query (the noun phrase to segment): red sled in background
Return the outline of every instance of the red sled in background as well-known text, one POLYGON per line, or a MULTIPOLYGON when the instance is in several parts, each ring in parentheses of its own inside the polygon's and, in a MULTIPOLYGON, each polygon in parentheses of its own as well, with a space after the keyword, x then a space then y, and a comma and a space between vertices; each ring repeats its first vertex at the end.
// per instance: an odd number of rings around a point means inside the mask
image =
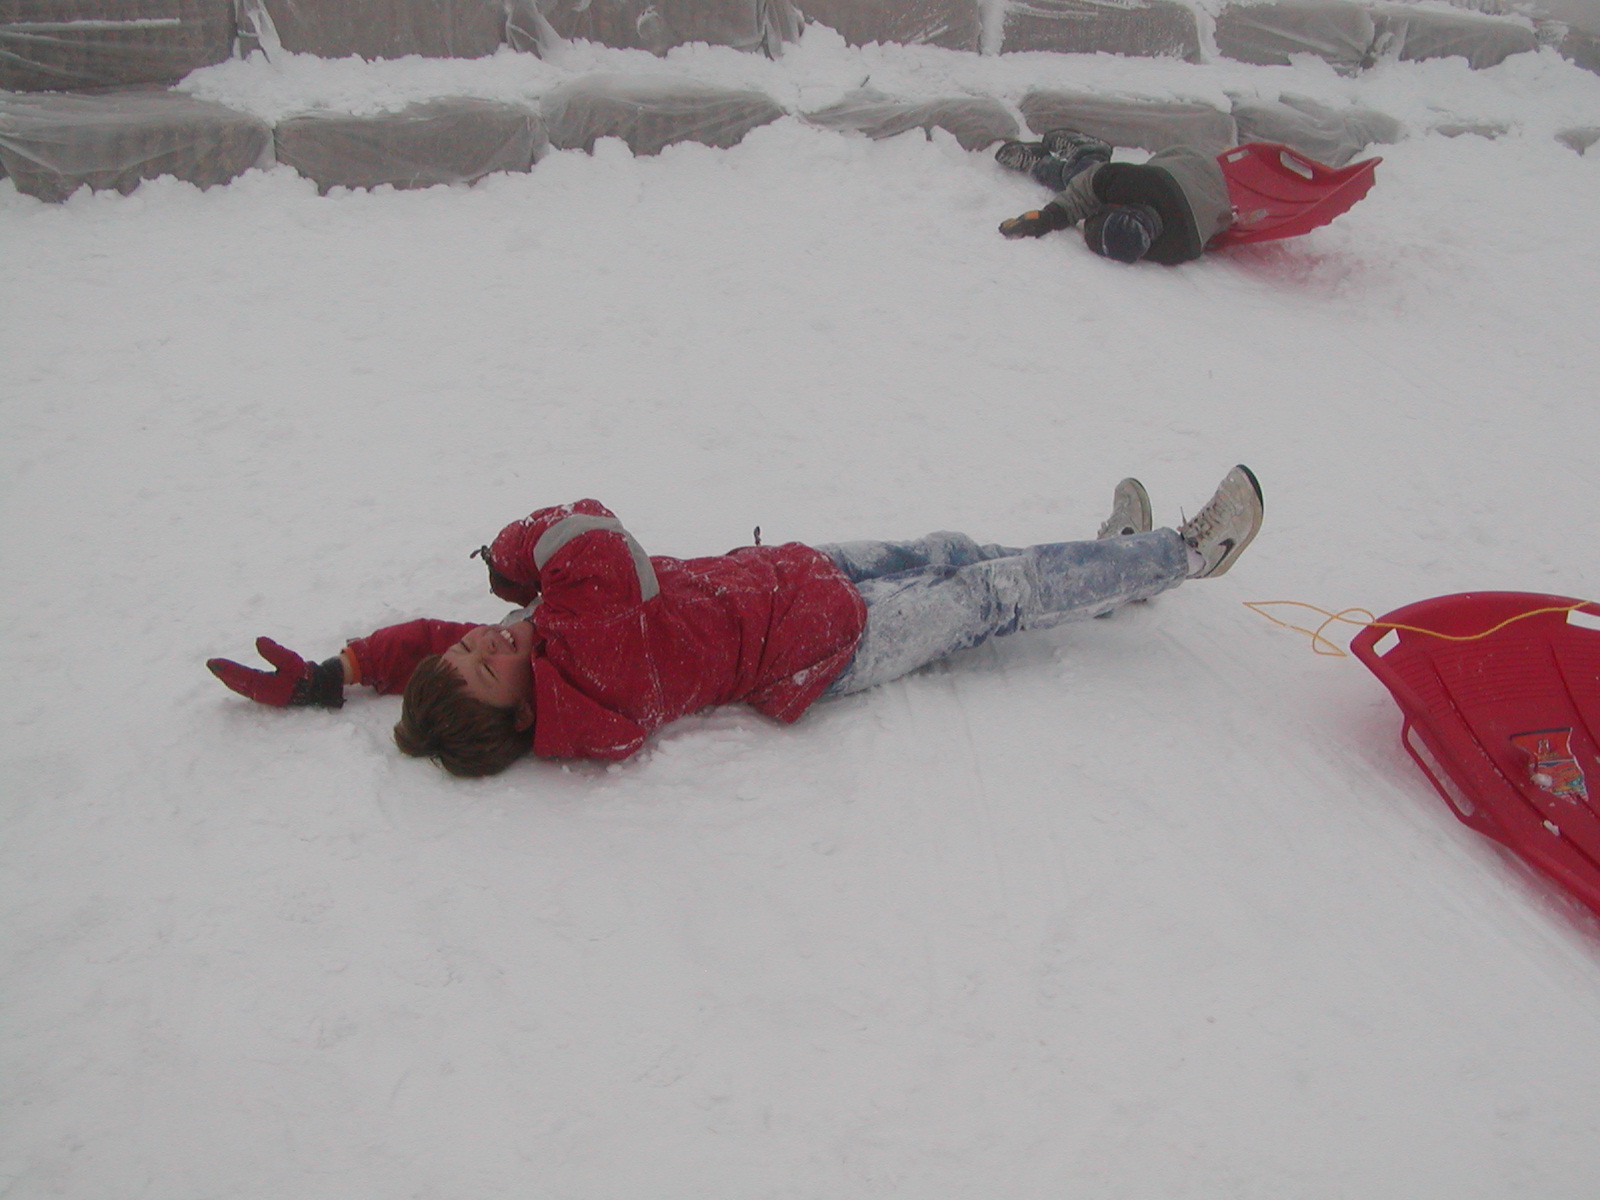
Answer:
POLYGON ((1371 190, 1379 156, 1336 169, 1314 161, 1283 145, 1268 143, 1247 143, 1218 155, 1234 214, 1234 224, 1211 240, 1210 247, 1215 248, 1298 236, 1327 223, 1347 211, 1371 190))
POLYGON ((1600 605, 1560 596, 1512 592, 1479 592, 1436 597, 1391 612, 1353 638, 1351 651, 1386 685, 1403 712, 1402 744, 1462 822, 1505 845, 1600 916, 1600 632, 1600 605), (1432 632, 1385 628, 1389 623, 1432 632))

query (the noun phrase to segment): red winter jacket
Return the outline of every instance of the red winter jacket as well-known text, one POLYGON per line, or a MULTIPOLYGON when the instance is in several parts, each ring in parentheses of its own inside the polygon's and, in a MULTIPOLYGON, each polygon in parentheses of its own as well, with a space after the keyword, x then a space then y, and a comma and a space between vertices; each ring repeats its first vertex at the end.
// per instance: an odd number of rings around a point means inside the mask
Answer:
MULTIPOLYGON (((534 653, 534 752, 542 757, 621 759, 633 754, 659 725, 708 706, 743 702, 783 722, 794 722, 850 661, 865 623, 865 605, 856 589, 824 554, 800 544, 740 548, 724 556, 684 560, 647 556, 607 508, 592 499, 542 510, 501 530, 489 552, 495 594, 516 605, 540 600, 529 618, 541 640, 534 653)), ((350 643, 362 681, 385 693, 400 692, 420 659, 449 647, 475 625, 424 619, 390 627, 350 643)))

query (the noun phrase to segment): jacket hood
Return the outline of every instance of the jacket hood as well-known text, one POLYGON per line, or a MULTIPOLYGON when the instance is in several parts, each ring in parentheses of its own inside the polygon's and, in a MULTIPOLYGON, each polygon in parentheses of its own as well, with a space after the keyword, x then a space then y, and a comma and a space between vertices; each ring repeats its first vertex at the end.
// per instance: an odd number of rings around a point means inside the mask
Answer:
POLYGON ((1162 232, 1152 243, 1144 258, 1149 261, 1170 265, 1189 261, 1200 257, 1204 248, 1191 207, 1176 179, 1164 167, 1114 162, 1101 166, 1095 174, 1092 185, 1097 198, 1106 205, 1147 205, 1157 212, 1162 222, 1162 232))

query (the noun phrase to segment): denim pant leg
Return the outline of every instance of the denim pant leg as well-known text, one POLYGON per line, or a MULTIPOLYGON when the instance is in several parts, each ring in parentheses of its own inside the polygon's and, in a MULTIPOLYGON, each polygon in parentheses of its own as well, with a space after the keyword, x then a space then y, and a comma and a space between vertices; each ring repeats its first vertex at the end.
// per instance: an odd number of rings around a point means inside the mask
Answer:
POLYGON ((929 565, 865 580, 857 585, 867 605, 867 623, 853 660, 824 694, 845 695, 884 683, 993 637, 1095 616, 1134 600, 1147 598, 1181 584, 1188 572, 1187 550, 1179 536, 1170 528, 1150 533, 1102 540, 1032 546, 1013 554, 974 561, 963 565, 929 565))
POLYGON ((944 531, 907 541, 883 541, 867 540, 818 545, 813 547, 827 556, 856 584, 905 571, 929 567, 960 567, 981 561, 1020 554, 1021 549, 991 544, 980 545, 965 534, 944 531))

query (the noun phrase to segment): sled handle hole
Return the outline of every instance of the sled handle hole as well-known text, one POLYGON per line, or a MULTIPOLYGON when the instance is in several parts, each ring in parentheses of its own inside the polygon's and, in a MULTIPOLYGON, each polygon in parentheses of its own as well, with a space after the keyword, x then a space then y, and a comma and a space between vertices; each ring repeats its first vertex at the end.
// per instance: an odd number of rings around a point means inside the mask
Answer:
POLYGON ((1567 612, 1567 623, 1582 628, 1600 631, 1600 614, 1589 613, 1575 607, 1567 612))
POLYGON ((1308 180, 1313 180, 1315 173, 1311 166, 1299 158, 1286 151, 1280 151, 1280 161, 1285 168, 1308 180))
POLYGON ((1477 807, 1444 768, 1430 748, 1415 730, 1411 723, 1407 722, 1403 731, 1403 739, 1412 756, 1437 789, 1463 819, 1474 817, 1477 807))

